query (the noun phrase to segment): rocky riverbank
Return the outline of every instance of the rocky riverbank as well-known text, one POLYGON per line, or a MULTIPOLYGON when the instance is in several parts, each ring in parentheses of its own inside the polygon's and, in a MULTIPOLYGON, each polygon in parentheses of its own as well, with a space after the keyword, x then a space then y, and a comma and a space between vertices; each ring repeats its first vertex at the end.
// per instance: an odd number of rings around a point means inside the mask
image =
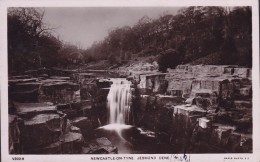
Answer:
POLYGON ((96 153, 100 152, 104 153, 111 148, 113 153, 117 152, 115 147, 112 144, 107 146, 99 145, 100 141, 110 141, 105 138, 95 138, 93 131, 101 125, 101 120, 106 117, 105 113, 106 109, 99 111, 98 104, 106 104, 106 98, 101 98, 102 102, 99 102, 99 94, 105 93, 106 95, 108 90, 104 89, 111 85, 107 82, 103 82, 99 79, 106 76, 98 72, 94 73, 79 72, 72 70, 48 69, 38 69, 40 70, 28 71, 23 75, 9 77, 9 149, 11 154, 66 154, 71 153, 75 154, 84 153, 96 153), (103 150, 105 146, 107 149, 103 150))
POLYGON ((191 153, 207 152, 211 153, 218 152, 252 152, 252 88, 251 69, 234 66, 223 66, 197 65, 193 66, 183 65, 179 65, 176 69, 170 70, 166 73, 144 73, 139 75, 137 88, 138 106, 134 107, 135 121, 135 125, 149 129, 162 135, 162 139, 167 140, 174 145, 182 147, 183 151, 191 153))
POLYGON ((147 66, 141 70, 126 68, 113 71, 94 71, 51 69, 41 69, 26 72, 22 75, 9 77, 9 148, 11 154, 63 154, 118 153, 118 149, 108 138, 96 134, 96 128, 106 124, 108 120, 107 111, 107 97, 111 83, 110 77, 125 77, 132 81, 132 103, 131 112, 132 116, 129 124, 146 129, 154 133, 157 143, 166 143, 179 148, 173 151, 180 152, 198 153, 237 152, 252 152, 252 82, 251 69, 236 66, 190 65, 181 65, 174 69, 170 70, 166 73, 160 73, 156 71, 156 67, 147 66))

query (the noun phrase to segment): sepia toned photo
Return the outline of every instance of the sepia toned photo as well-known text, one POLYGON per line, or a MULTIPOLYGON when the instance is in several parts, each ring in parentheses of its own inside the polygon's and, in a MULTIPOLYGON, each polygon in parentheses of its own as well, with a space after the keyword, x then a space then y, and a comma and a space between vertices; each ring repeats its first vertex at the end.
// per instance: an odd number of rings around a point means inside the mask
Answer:
POLYGON ((145 0, 140 1, 108 0, 93 1, 85 0, 76 1, 64 0, 19 2, 14 0, 0 2, 0 50, 1 92, 0 96, 1 110, 1 161, 6 162, 20 161, 31 162, 77 161, 82 162, 112 161, 167 162, 232 162, 239 161, 256 162, 260 160, 259 129, 260 118, 259 61, 259 11, 257 0, 241 1, 226 0, 227 2, 196 0, 194 2, 145 0))
POLYGON ((252 90, 252 10, 250 6, 186 6, 182 7, 98 7, 68 8, 48 7, 44 8, 14 7, 8 8, 8 82, 9 154, 145 154, 200 153, 252 153, 252 90))

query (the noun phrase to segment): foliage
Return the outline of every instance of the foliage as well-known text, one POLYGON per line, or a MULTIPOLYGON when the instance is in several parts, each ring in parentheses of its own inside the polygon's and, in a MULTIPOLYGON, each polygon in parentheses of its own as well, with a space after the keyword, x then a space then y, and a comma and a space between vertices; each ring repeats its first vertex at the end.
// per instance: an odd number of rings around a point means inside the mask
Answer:
POLYGON ((220 55, 213 58, 220 58, 215 61, 211 59, 210 64, 235 64, 252 67, 252 14, 251 7, 236 7, 232 8, 226 7, 202 7, 199 6, 195 7, 182 8, 176 15, 165 14, 157 19, 152 19, 147 16, 142 17, 133 27, 127 26, 113 29, 109 33, 101 42, 94 42, 90 48, 83 50, 71 44, 64 43, 52 34, 53 29, 43 22, 44 10, 40 8, 8 8, 8 60, 9 72, 20 72, 29 69, 44 67, 51 67, 56 66, 69 67, 69 65, 78 65, 98 60, 106 60, 111 64, 121 64, 132 59, 138 61, 138 57, 159 56, 158 62, 161 70, 164 71, 168 68, 174 68, 177 64, 188 63, 201 58, 208 58, 211 54, 220 55))
POLYGON ((37 8, 10 8, 8 11, 8 65, 10 73, 15 72, 20 72, 25 70, 34 68, 56 66, 57 54, 62 44, 60 40, 50 34, 51 28, 48 27, 48 25, 44 24, 42 20, 44 15, 44 10, 37 8))
POLYGON ((178 54, 174 49, 168 49, 168 50, 161 52, 158 60, 159 70, 163 72, 166 72, 167 68, 174 68, 179 64, 181 60, 181 56, 179 52, 178 54))
MULTIPOLYGON (((150 19, 149 17, 145 16, 138 21, 137 24, 132 27, 128 26, 112 30, 104 40, 94 44, 85 53, 86 55, 90 55, 99 59, 124 58, 121 56, 125 53, 128 53, 129 58, 136 59, 136 57, 141 57, 153 55, 161 55, 161 52, 170 49, 175 49, 180 58, 176 58, 181 62, 174 62, 162 66, 169 67, 174 67, 178 64, 190 62, 200 58, 205 57, 213 53, 220 53, 220 60, 215 61, 216 64, 235 64, 247 66, 252 66, 252 26, 251 17, 252 12, 250 7, 237 7, 233 8, 223 7, 193 7, 183 8, 175 15, 166 14, 156 19, 150 19), (230 55, 227 54, 231 51, 230 55)), ((166 57, 171 57, 166 54, 162 54, 166 57)))
MULTIPOLYGON (((45 12, 42 8, 9 8, 8 11, 8 65, 9 73, 19 73, 29 69, 33 69, 43 67, 53 67, 57 66, 64 67, 69 67, 69 65, 74 64, 84 63, 83 57, 82 53, 85 52, 75 46, 70 44, 64 43, 52 34, 52 31, 56 28, 52 28, 47 24, 43 22, 43 19, 45 12)), ((88 62, 95 59, 88 57, 88 62)))

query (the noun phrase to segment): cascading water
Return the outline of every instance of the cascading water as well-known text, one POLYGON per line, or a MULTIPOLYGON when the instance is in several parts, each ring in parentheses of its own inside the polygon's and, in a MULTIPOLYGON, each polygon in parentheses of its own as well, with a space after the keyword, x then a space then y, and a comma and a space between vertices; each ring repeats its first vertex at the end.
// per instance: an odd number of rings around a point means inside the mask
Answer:
POLYGON ((107 106, 109 114, 109 124, 129 124, 130 117, 130 113, 131 93, 131 82, 125 79, 120 79, 112 79, 113 83, 111 86, 109 93, 107 97, 107 106))
POLYGON ((107 101, 108 121, 108 125, 103 126, 98 128, 100 129, 98 130, 108 131, 110 135, 112 131, 113 132, 116 133, 109 137, 108 137, 119 149, 119 153, 129 153, 130 151, 130 145, 131 145, 123 136, 123 132, 128 130, 134 126, 128 125, 131 117, 130 118, 131 106, 131 82, 125 79, 121 78, 116 78, 111 80, 113 83, 110 88, 109 93, 107 97, 107 101))
MULTIPOLYGON (((155 133, 153 132, 138 128, 133 125, 129 125, 131 120, 131 97, 132 99, 131 92, 131 82, 125 79, 119 78, 115 79, 110 79, 113 83, 110 88, 107 98, 108 123, 108 124, 100 127, 96 130, 100 137, 106 136, 118 149, 118 153, 128 154, 131 153, 139 153, 141 149, 143 151, 143 149, 150 149, 154 147, 151 146, 159 146, 155 139, 155 133), (148 144, 146 145, 142 145, 145 140, 148 144)), ((160 150, 162 148, 154 148, 160 150)))

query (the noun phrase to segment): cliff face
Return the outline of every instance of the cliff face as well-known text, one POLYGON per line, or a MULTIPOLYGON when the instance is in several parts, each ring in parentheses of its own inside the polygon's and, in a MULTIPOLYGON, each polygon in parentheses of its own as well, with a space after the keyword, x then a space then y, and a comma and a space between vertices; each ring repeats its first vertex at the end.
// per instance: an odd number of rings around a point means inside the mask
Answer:
POLYGON ((135 115, 135 124, 142 126, 159 133, 166 133, 169 137, 170 142, 176 144, 180 145, 190 152, 252 152, 252 88, 251 69, 234 66, 225 66, 197 65, 193 66, 185 65, 181 65, 174 69, 169 69, 167 73, 148 74, 144 73, 139 75, 136 80, 138 84, 139 105, 134 109, 135 115))

